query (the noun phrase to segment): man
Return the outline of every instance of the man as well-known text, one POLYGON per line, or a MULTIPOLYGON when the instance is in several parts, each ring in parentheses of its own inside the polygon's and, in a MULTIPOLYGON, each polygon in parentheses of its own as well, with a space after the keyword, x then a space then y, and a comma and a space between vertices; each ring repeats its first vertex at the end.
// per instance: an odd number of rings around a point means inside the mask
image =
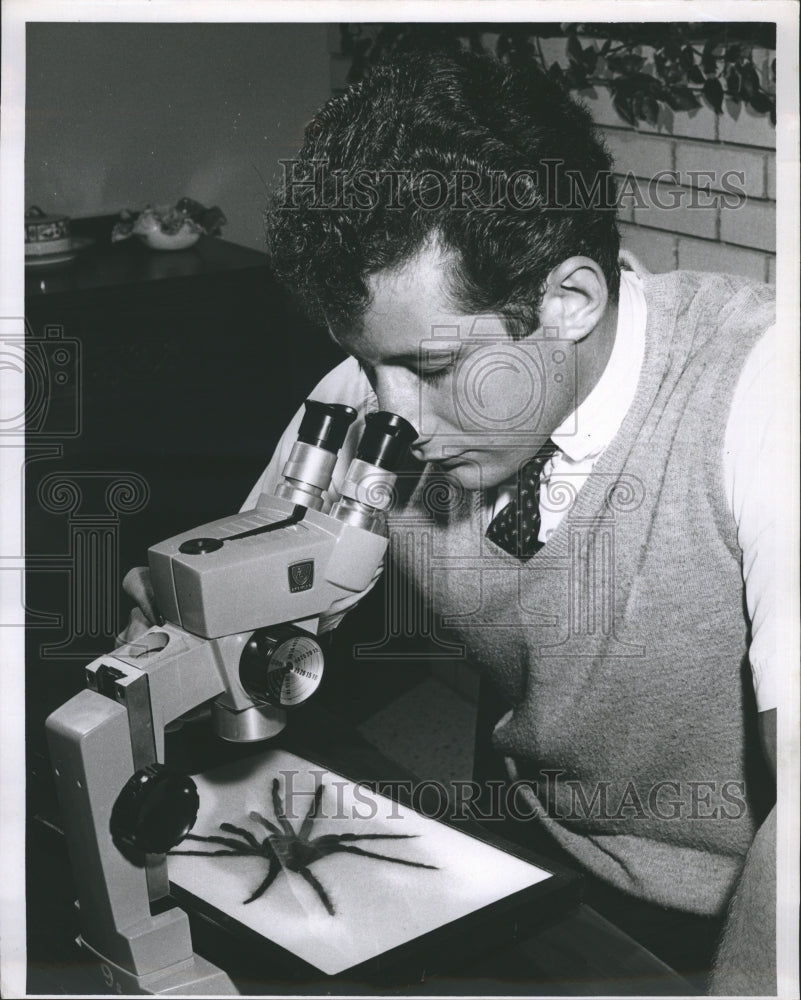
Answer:
MULTIPOLYGON (((274 269, 351 357, 310 393, 316 399, 400 413, 419 430, 390 521, 414 543, 394 549, 397 566, 510 706, 493 733, 529 819, 594 880, 688 928, 725 926, 711 987, 714 992, 774 992, 775 884, 771 771, 775 766, 775 703, 772 678, 771 530, 759 466, 769 433, 758 393, 769 377, 773 315, 771 289, 733 277, 682 273, 652 276, 621 263, 610 162, 586 112, 533 69, 509 72, 490 59, 423 56, 380 67, 367 80, 327 104, 309 126, 298 160, 285 164, 285 182, 267 222, 274 269)), ((297 429, 296 418, 245 506, 276 483, 297 429)), ((361 428, 356 423, 340 458, 335 488, 361 428)))

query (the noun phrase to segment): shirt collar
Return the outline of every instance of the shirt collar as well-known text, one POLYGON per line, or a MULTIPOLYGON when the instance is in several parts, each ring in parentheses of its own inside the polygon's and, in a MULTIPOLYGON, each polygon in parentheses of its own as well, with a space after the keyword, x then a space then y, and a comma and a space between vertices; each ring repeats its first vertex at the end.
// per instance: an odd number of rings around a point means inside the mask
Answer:
POLYGON ((641 280, 633 271, 621 270, 621 276, 616 335, 609 360, 599 380, 586 398, 568 418, 552 433, 551 438, 568 458, 577 461, 595 457, 609 445, 617 432, 635 396, 644 354, 647 308, 641 280))

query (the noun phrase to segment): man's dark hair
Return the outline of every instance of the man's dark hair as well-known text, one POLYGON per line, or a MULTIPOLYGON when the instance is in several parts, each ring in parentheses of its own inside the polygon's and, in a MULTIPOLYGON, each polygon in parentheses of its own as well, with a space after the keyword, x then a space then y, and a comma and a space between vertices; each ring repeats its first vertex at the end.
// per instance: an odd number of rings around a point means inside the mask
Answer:
POLYGON ((555 266, 574 254, 588 256, 602 268, 613 302, 619 290, 619 244, 610 156, 596 133, 590 114, 534 66, 512 70, 491 57, 424 53, 377 65, 364 80, 328 102, 307 127, 298 159, 283 162, 284 180, 267 215, 267 242, 275 275, 295 291, 311 316, 345 332, 358 324, 370 300, 365 277, 403 264, 434 239, 448 256, 448 292, 459 312, 501 314, 514 338, 534 331, 546 277, 555 266))

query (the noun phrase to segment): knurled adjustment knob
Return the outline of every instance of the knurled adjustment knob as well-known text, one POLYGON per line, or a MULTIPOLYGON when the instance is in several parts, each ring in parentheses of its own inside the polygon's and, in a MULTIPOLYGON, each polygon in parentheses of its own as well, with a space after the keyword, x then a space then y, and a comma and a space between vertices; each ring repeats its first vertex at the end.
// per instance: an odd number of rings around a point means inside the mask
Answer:
POLYGON ((110 820, 110 830, 115 841, 146 853, 165 853, 182 841, 195 823, 199 807, 199 798, 196 785, 190 777, 170 770, 164 764, 154 763, 136 772, 124 786, 113 807, 110 820))

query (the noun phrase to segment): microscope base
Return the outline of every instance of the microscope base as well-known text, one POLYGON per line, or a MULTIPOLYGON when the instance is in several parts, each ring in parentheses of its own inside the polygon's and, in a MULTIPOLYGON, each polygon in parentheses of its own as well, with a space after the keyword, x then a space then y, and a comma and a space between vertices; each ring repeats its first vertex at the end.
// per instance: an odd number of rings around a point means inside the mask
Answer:
POLYGON ((79 936, 75 942, 99 963, 100 971, 106 993, 123 995, 230 996, 240 994, 226 973, 196 954, 190 959, 175 966, 142 976, 138 976, 120 967, 100 954, 79 936))

